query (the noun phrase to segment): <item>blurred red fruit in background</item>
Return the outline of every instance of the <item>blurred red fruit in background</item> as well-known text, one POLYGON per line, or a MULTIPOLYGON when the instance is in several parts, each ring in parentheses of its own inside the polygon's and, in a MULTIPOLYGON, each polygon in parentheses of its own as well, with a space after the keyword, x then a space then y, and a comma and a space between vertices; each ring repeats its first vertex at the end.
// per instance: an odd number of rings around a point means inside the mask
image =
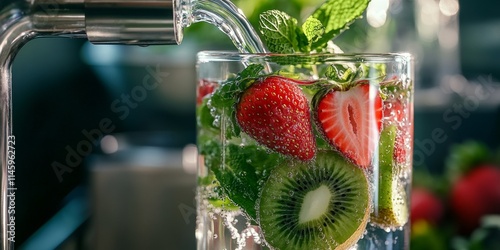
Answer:
POLYGON ((411 198, 411 223, 414 224, 418 221, 423 220, 433 225, 437 225, 443 216, 444 208, 442 201, 433 193, 429 190, 421 187, 414 187, 412 191, 411 198))
POLYGON ((462 233, 469 233, 479 226, 481 217, 488 214, 500 214, 500 168, 490 165, 482 165, 473 168, 462 176, 452 185, 451 194, 451 208, 457 218, 460 225, 460 229, 462 233))

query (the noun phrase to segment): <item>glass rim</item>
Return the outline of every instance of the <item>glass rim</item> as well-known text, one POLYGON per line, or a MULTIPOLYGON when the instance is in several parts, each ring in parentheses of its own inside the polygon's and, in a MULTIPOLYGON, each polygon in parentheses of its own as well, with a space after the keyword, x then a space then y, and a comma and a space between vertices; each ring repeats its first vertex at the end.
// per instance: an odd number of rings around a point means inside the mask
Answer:
POLYGON ((295 57, 321 58, 335 61, 344 61, 357 62, 374 61, 387 62, 397 60, 402 60, 413 61, 414 59, 412 55, 407 52, 385 53, 333 53, 329 52, 313 53, 290 53, 286 54, 274 53, 241 53, 237 51, 211 50, 197 52, 197 61, 235 61, 253 59, 251 58, 288 57, 292 56, 295 57))

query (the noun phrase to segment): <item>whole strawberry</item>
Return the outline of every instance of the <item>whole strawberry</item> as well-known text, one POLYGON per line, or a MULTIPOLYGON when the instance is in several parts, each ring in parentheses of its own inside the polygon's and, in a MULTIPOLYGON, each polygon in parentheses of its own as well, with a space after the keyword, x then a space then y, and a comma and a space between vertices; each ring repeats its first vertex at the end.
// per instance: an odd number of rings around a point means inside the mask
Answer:
POLYGON ((297 81, 277 76, 269 76, 264 78, 260 78, 244 91, 239 100, 236 107, 236 119, 242 131, 246 133, 259 143, 277 152, 297 158, 304 161, 310 160, 315 156, 316 147, 311 125, 311 120, 308 100, 297 85, 297 81))
POLYGON ((451 195, 451 201, 452 209, 457 218, 463 233, 469 233, 480 225, 480 221, 483 216, 489 214, 500 214, 500 168, 490 165, 481 165, 475 167, 457 180, 452 186, 451 195))
POLYGON ((411 213, 410 213, 412 225, 419 221, 423 220, 433 225, 438 225, 443 215, 444 211, 444 207, 443 203, 434 193, 427 189, 422 187, 413 187, 411 194, 411 213))
POLYGON ((481 142, 473 141, 468 141, 460 144, 453 145, 450 149, 450 153, 446 160, 446 174, 450 181, 451 186, 450 195, 451 208, 458 224, 461 232, 466 234, 471 232, 480 225, 480 221, 483 216, 489 214, 500 214, 500 168, 491 163, 491 153, 488 147, 481 142))

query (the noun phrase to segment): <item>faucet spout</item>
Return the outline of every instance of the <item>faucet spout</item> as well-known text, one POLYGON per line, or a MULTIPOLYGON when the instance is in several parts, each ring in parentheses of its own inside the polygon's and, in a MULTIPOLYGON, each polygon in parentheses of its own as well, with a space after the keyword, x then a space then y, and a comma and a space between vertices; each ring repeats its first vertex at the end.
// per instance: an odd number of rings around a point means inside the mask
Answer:
POLYGON ((15 192, 15 181, 13 173, 15 169, 14 161, 15 153, 12 149, 15 143, 15 137, 12 132, 12 84, 11 67, 15 56, 24 44, 37 37, 60 37, 85 38, 94 43, 150 45, 157 44, 179 44, 182 39, 183 17, 182 12, 189 7, 190 0, 0 0, 0 7, 0 166, 1 170, 0 179, 1 192, 0 197, 0 231, 1 249, 7 250, 14 249, 15 233, 14 209, 9 209, 10 204, 16 200, 11 194, 15 192))
POLYGON ((15 8, 9 8, 1 12, 0 16, 4 18, 0 22, 0 110, 1 114, 0 119, 0 165, 1 169, 0 182, 1 192, 0 197, 1 219, 0 234, 1 232, 1 249, 14 249, 15 235, 15 225, 14 214, 12 214, 15 210, 11 209, 9 214, 9 199, 15 199, 11 194, 9 197, 9 192, 14 192, 15 188, 13 179, 13 174, 9 174, 9 170, 15 171, 15 167, 12 160, 15 155, 11 149, 16 140, 12 133, 12 91, 11 66, 13 59, 19 48, 31 38, 33 30, 31 21, 28 17, 24 16, 20 10, 15 8))

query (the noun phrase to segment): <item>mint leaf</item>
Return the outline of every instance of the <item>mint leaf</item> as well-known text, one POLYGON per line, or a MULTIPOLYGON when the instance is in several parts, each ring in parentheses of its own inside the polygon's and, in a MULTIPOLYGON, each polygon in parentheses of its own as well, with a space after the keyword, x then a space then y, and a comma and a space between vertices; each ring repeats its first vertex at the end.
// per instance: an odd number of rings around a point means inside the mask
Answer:
POLYGON ((197 106, 196 114, 197 112, 196 118, 197 116, 197 123, 198 127, 208 130, 215 130, 216 128, 214 125, 214 118, 211 113, 210 109, 207 104, 208 99, 204 99, 202 103, 198 108, 197 106))
POLYGON ((348 66, 350 65, 342 64, 331 64, 327 69, 325 73, 325 76, 329 79, 335 81, 339 83, 345 83, 350 82, 355 79, 354 78, 356 75, 356 70, 355 70, 351 67, 348 66))
POLYGON ((349 26, 353 21, 361 16, 369 4, 370 0, 328 0, 315 11, 311 16, 320 21, 325 28, 325 33, 317 42, 313 44, 312 49, 324 48, 329 40, 331 40, 349 26))
POLYGON ((360 71, 360 74, 359 74, 361 78, 380 79, 386 76, 386 64, 380 63, 361 63, 358 68, 358 71, 360 71))
POLYGON ((252 64, 248 66, 245 69, 240 72, 236 78, 236 79, 253 78, 257 77, 264 68, 265 67, 261 64, 252 64))
POLYGON ((202 145, 200 152, 205 155, 205 165, 212 170, 224 191, 227 196, 254 220, 256 220, 256 203, 258 199, 263 185, 269 176, 270 172, 278 164, 284 162, 278 153, 271 153, 267 150, 261 147, 255 145, 241 146, 230 144, 224 145, 220 142, 212 141, 202 145), (221 157, 223 152, 226 157, 221 157))
POLYGON ((279 53, 293 53, 299 50, 299 41, 297 36, 298 24, 297 20, 284 12, 277 10, 270 10, 260 14, 259 23, 261 28, 260 30, 268 48, 270 52, 279 53))
POLYGON ((321 38, 325 31, 324 27, 321 22, 317 19, 313 17, 308 17, 302 26, 302 29, 304 33, 308 40, 309 44, 311 44, 314 42, 316 42, 321 38))
POLYGON ((223 208, 230 211, 237 211, 239 208, 230 200, 226 198, 222 199, 210 198, 208 198, 208 202, 213 206, 217 208, 223 208))

